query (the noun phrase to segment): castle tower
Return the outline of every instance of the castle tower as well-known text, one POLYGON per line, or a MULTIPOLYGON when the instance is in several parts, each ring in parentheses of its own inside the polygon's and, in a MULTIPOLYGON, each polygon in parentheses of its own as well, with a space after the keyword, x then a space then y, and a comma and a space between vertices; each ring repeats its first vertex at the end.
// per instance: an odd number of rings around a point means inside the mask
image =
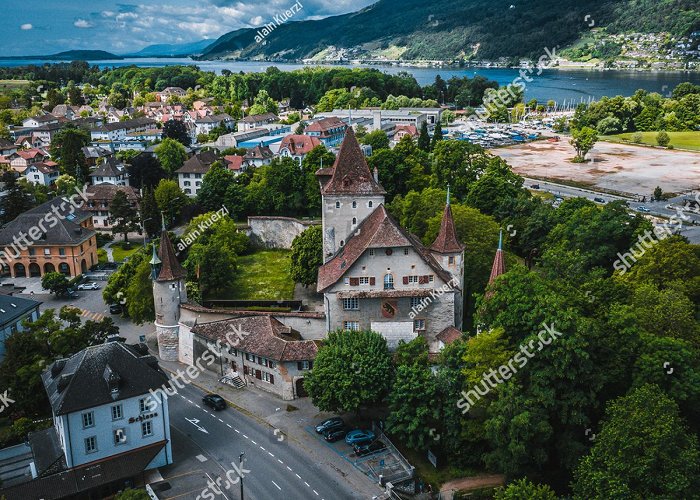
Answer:
POLYGON ((336 160, 332 168, 323 168, 316 172, 321 186, 323 226, 323 241, 324 263, 343 247, 350 233, 369 215, 380 205, 384 203, 385 190, 379 185, 377 175, 372 175, 352 128, 348 128, 336 160))
POLYGON ((169 361, 178 361, 179 325, 181 303, 187 302, 185 283, 186 272, 177 260, 174 249, 167 232, 163 226, 160 242, 160 247, 157 256, 154 245, 151 262, 153 282, 153 290, 155 310, 155 324, 160 358, 169 361))
POLYGON ((448 185, 446 204, 441 223, 440 230, 435 240, 430 247, 430 251, 432 255, 442 268, 451 274, 452 278, 452 288, 459 292, 455 298, 455 325, 458 329, 462 329, 463 312, 464 262, 464 246, 458 240, 450 203, 450 189, 448 185))
MULTIPOLYGON (((505 273, 505 266, 502 248, 502 230, 500 230, 499 235, 499 239, 498 248, 495 256, 488 284, 490 285, 494 282, 496 278, 505 273)), ((490 296, 491 292, 487 292, 487 296, 490 296)))

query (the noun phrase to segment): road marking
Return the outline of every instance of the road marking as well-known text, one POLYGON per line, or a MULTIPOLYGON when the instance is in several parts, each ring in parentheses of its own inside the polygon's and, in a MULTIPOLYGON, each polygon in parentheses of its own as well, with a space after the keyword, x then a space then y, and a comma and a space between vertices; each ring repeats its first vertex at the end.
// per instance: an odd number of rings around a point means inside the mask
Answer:
POLYGON ((208 431, 204 428, 198 425, 200 421, 199 420, 195 418, 191 419, 186 418, 186 420, 196 427, 200 431, 208 434, 208 431))
POLYGON ((290 471, 292 471, 292 469, 288 466, 285 467, 290 471))
POLYGON ((295 474, 301 481, 301 477, 297 474, 295 472, 295 474))
POLYGON ((234 429, 235 431, 236 432, 240 434, 240 431, 238 429, 234 429))
POLYGON ((276 484, 273 480, 272 482, 280 491, 282 490, 280 486, 276 484))
POLYGON ((244 438, 249 439, 250 439, 247 435, 243 434, 242 434, 244 438))
POLYGON ((204 456, 200 454, 195 457, 197 459, 201 462, 206 462, 207 460, 208 459, 204 456))
POLYGON ((201 408, 198 404, 194 403, 196 407, 201 409, 201 408))
POLYGON ((182 399, 186 399, 184 395, 180 394, 180 396, 182 399))
POLYGON ((318 496, 319 496, 318 492, 315 490, 311 490, 318 496))
POLYGON ((282 460, 278 459, 277 459, 280 464, 284 464, 284 462, 282 460))
POLYGON ((305 485, 310 488, 309 482, 308 484, 306 481, 305 481, 304 480, 305 485))
POLYGON ((261 450, 266 451, 266 450, 263 446, 259 446, 261 450))
POLYGON ((189 398, 185 398, 189 403, 194 404, 193 401, 192 402, 189 398))
POLYGON ((255 445, 259 444, 258 443, 251 439, 251 443, 255 445))
POLYGON ((210 413, 205 409, 203 409, 204 412, 208 414, 210 413))
POLYGON ((222 423, 224 423, 222 419, 220 418, 217 419, 222 423))
POLYGON ((274 458, 275 457, 274 454, 273 454, 270 452, 268 452, 269 455, 274 458))
POLYGON ((226 425, 230 428, 232 428, 232 426, 231 425, 227 423, 226 425))

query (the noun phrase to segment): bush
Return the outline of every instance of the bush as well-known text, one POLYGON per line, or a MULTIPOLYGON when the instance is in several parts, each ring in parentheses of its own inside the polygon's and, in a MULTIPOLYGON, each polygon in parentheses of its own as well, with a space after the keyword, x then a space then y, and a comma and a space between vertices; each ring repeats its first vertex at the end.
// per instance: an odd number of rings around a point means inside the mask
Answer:
POLYGON ((105 244, 114 240, 114 236, 110 233, 105 233, 97 232, 96 237, 96 242, 98 247, 101 247, 105 245, 105 244))
POLYGON ((669 146, 670 140, 670 138, 668 134, 664 131, 660 131, 657 135, 656 137, 656 141, 658 145, 662 147, 666 147, 669 146))
POLYGON ((643 141, 643 136, 640 132, 636 132, 638 133, 633 134, 632 138, 632 142, 637 144, 641 144, 643 141))

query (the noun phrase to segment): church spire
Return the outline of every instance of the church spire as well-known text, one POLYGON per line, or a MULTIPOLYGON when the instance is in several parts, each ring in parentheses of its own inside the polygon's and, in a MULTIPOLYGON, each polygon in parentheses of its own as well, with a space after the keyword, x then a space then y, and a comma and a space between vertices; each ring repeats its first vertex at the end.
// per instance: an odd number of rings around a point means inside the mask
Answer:
POLYGON ((494 282, 496 278, 505 273, 505 265, 503 256, 502 243, 502 228, 499 232, 499 239, 498 248, 494 260, 491 272, 489 279, 489 286, 494 282))
POLYGON ((432 245, 429 250, 442 254, 451 253, 458 253, 464 251, 464 246, 459 241, 456 235, 456 231, 450 203, 450 189, 448 184, 448 186, 445 209, 444 210, 439 233, 432 245))

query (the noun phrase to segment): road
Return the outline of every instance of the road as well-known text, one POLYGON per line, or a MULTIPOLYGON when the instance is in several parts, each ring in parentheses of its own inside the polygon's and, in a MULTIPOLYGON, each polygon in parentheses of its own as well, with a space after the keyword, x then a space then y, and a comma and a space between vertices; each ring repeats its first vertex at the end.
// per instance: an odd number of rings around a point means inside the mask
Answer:
MULTIPOLYGON (((338 480, 336 473, 309 461, 309 457, 282 433, 262 424, 230 407, 224 410, 215 412, 201 403, 203 391, 191 385, 185 385, 176 395, 169 397, 170 421, 174 436, 188 441, 185 445, 188 454, 205 453, 221 468, 220 477, 232 468, 231 463, 238 464, 240 452, 245 452, 244 469, 251 471, 244 473, 244 491, 246 499, 271 500, 307 500, 311 499, 326 500, 361 499, 346 484, 338 480)), ((234 484, 225 494, 230 500, 238 500, 240 484, 234 484)), ((175 455, 175 461, 184 459, 175 455)))

